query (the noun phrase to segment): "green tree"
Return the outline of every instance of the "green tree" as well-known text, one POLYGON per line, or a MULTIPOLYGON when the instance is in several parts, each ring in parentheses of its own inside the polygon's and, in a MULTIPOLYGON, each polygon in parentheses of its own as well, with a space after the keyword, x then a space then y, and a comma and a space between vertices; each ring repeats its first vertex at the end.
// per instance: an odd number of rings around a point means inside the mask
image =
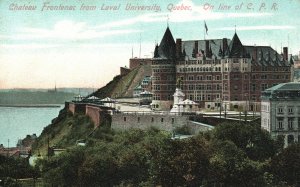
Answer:
POLYGON ((243 150, 250 159, 255 160, 259 160, 263 161, 271 157, 276 153, 277 149, 275 141, 271 137, 267 131, 263 130, 260 126, 256 124, 242 123, 235 122, 233 123, 225 123, 220 125, 216 127, 213 133, 216 140, 226 141, 227 140, 231 141, 239 148, 243 150))
POLYGON ((280 181, 285 182, 289 185, 299 186, 300 184, 300 144, 293 144, 285 149, 277 155, 272 158, 270 166, 270 172, 274 174, 278 180, 280 183, 280 181))
POLYGON ((208 160, 208 156, 207 149, 203 140, 199 138, 192 138, 181 140, 167 140, 160 146, 156 156, 152 161, 151 173, 153 178, 156 185, 169 186, 182 186, 186 185, 191 186, 200 186, 207 173, 209 164, 208 160))
POLYGON ((210 158, 210 165, 206 185, 209 186, 219 185, 220 186, 262 186, 266 183, 264 181, 263 174, 262 165, 258 162, 248 159, 245 153, 240 149, 231 141, 215 141, 212 146, 212 154, 210 158))
POLYGON ((62 186, 74 186, 79 183, 78 178, 78 172, 79 168, 84 160, 85 156, 84 152, 84 148, 80 147, 76 147, 78 148, 71 149, 68 151, 64 152, 57 156, 52 157, 48 160, 42 160, 38 162, 39 166, 42 170, 42 176, 46 182, 53 184, 51 185, 62 186))

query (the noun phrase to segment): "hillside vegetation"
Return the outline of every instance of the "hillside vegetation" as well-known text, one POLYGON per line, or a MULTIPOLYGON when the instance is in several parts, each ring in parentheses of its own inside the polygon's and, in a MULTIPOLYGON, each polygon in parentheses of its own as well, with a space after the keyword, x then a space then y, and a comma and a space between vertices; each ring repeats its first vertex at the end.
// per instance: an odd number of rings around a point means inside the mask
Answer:
POLYGON ((50 147, 63 148, 72 147, 70 146, 75 146, 77 140, 84 139, 92 132, 94 128, 94 124, 91 122, 90 118, 84 115, 74 115, 74 117, 72 113, 66 111, 66 108, 60 111, 59 116, 53 120, 51 124, 44 128, 41 134, 37 139, 33 146, 34 154, 38 155, 39 154, 43 156, 47 156, 48 146, 48 141, 50 147))
POLYGON ((103 87, 99 89, 92 94, 93 95, 100 98, 111 97, 117 98, 118 97, 132 97, 133 93, 133 88, 137 86, 143 79, 145 70, 144 69, 148 67, 143 66, 139 66, 126 75, 120 76, 122 75, 119 75, 113 78, 113 80, 103 87))
POLYGON ((115 132, 103 127, 99 128, 97 133, 90 137, 86 146, 72 147, 60 155, 39 161, 37 165, 42 169, 41 174, 46 183, 56 186, 205 186, 267 186, 271 187, 276 186, 280 187, 297 186, 299 182, 300 169, 299 144, 282 149, 282 140, 273 140, 268 133, 255 124, 238 123, 225 123, 206 133, 182 140, 172 140, 170 134, 153 128, 146 131, 132 129, 125 132, 115 132))

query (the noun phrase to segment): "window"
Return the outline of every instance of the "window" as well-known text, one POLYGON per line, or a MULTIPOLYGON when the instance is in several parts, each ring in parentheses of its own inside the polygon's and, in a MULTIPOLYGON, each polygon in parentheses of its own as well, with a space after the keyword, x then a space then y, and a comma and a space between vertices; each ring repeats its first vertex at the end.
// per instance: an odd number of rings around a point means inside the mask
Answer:
POLYGON ((238 86, 236 85, 234 85, 234 90, 238 90, 238 86))
POLYGON ((252 84, 251 86, 253 87, 251 87, 253 92, 254 91, 256 90, 256 84, 252 84))
POLYGON ((267 75, 261 75, 261 79, 265 79, 263 80, 267 79, 267 75))
POLYGON ((261 84, 261 87, 262 91, 263 91, 268 88, 268 85, 266 84, 261 84))
POLYGON ((126 123, 126 117, 123 118, 126 123))
POLYGON ((289 114, 293 114, 293 107, 288 107, 288 112, 289 114))
POLYGON ((293 119, 288 119, 288 127, 289 129, 293 129, 293 119))
POLYGON ((138 124, 140 121, 140 117, 137 118, 138 124))
POLYGON ((281 119, 279 120, 278 121, 278 129, 283 129, 283 120, 281 119))
POLYGON ((174 124, 175 120, 173 117, 171 123, 174 124))
POLYGON ((190 90, 194 90, 194 85, 188 85, 188 89, 190 90))
POLYGON ((161 122, 163 123, 164 122, 164 118, 161 118, 161 122))
POLYGON ((224 90, 227 90, 228 89, 227 84, 224 84, 224 90))
POLYGON ((154 118, 152 116, 151 120, 152 124, 154 122, 154 118))
POLYGON ((234 80, 238 80, 239 79, 239 75, 238 74, 234 74, 233 76, 234 80))
POLYGON ((280 107, 276 110, 279 111, 276 113, 280 114, 283 114, 283 109, 284 108, 280 107))
POLYGON ((160 85, 153 85, 153 89, 156 90, 160 90, 160 88, 161 90, 160 85))
POLYGON ((160 95, 154 95, 153 98, 153 100, 160 100, 160 95))
POLYGON ((188 80, 194 80, 194 76, 190 76, 189 75, 188 80))
POLYGON ((209 95, 207 95, 207 100, 210 101, 211 100, 211 96, 209 95))

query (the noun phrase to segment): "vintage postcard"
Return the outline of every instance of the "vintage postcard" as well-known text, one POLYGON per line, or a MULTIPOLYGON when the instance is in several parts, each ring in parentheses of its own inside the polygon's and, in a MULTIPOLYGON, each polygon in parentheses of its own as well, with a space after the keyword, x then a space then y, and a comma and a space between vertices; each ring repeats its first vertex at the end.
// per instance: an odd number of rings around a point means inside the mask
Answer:
POLYGON ((0 0, 0 186, 211 186, 299 186, 300 102, 300 0, 226 0, 51 0, 0 0))

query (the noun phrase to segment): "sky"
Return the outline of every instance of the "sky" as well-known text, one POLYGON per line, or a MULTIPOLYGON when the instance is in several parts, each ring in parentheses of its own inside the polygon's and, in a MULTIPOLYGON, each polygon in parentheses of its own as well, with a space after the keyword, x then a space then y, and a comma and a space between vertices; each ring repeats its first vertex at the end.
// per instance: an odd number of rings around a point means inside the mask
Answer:
POLYGON ((298 55, 300 50, 300 0, 270 0, 266 1, 258 0, 246 0, 242 1, 232 0, 167 0, 162 2, 158 0, 4 0, 0 0, 0 89, 9 88, 52 88, 56 83, 56 87, 89 87, 98 88, 103 86, 119 73, 120 66, 129 66, 129 57, 151 57, 156 43, 160 41, 168 24, 174 38, 181 38, 185 40, 227 38, 231 39, 236 31, 242 43, 246 45, 268 45, 280 52, 282 46, 289 46, 289 54, 298 55), (146 10, 132 10, 138 6, 148 6, 146 10), (204 28, 204 20, 208 28, 207 35, 204 28), (60 6, 67 9, 57 10, 60 6))

